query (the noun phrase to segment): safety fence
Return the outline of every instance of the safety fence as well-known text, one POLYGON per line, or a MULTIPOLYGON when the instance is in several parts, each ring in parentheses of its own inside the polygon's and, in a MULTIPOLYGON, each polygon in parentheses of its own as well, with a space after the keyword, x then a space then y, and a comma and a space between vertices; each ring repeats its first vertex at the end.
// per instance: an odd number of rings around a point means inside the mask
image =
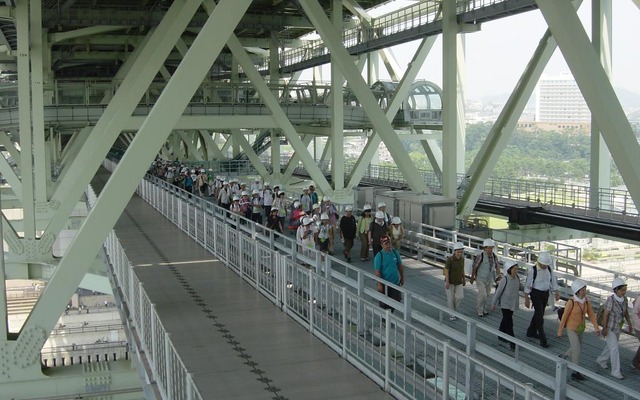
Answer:
MULTIPOLYGON (((404 294, 401 303, 391 300, 376 290, 376 277, 342 261, 309 249, 302 250, 290 237, 276 233, 217 207, 211 202, 184 191, 163 181, 150 177, 140 184, 138 192, 143 198, 197 242, 217 257, 266 297, 390 393, 403 398, 465 397, 470 392, 476 398, 595 398, 565 383, 567 374, 576 371, 598 381, 611 392, 619 394, 619 398, 639 398, 637 393, 578 366, 540 352, 537 347, 510 337, 460 314, 455 315, 467 322, 467 333, 463 334, 441 323, 452 312, 445 307, 396 286, 404 294), (516 350, 511 354, 498 353, 476 337, 480 331, 514 342, 516 350), (521 362, 528 352, 539 359, 538 365, 532 366, 521 362), (378 307, 378 302, 385 302, 398 312, 391 314, 378 307), (521 383, 531 381, 535 387, 521 383)), ((152 310, 126 262, 122 260, 121 267, 114 269, 124 293, 132 292, 130 306, 135 324, 150 332, 152 310)), ((110 236, 107 254, 122 252, 115 236, 110 236)), ((166 371, 158 367, 159 382, 167 382, 166 371)), ((148 333, 143 341, 151 349, 152 338, 148 333)), ((127 260, 123 252, 114 259, 127 260)), ((163 352, 170 347, 170 343, 163 343, 163 352)), ((152 326, 161 325, 159 320, 152 326)), ((155 336, 163 337, 160 331, 155 336)))

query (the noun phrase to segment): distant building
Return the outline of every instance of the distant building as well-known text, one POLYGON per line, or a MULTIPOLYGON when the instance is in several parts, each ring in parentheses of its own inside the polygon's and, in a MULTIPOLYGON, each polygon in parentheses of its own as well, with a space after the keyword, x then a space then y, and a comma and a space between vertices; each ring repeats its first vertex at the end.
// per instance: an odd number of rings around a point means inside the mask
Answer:
POLYGON ((589 123, 591 120, 591 113, 574 79, 571 75, 563 75, 555 77, 544 77, 539 80, 536 90, 536 105, 535 122, 567 123, 579 125, 581 123, 589 123))

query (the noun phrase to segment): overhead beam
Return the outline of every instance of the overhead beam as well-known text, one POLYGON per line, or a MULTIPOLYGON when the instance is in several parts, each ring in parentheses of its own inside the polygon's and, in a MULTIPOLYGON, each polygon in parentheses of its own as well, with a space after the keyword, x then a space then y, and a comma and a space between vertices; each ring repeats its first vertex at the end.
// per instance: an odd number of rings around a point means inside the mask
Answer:
POLYGON ((58 32, 49 34, 49 43, 54 44, 83 37, 99 35, 106 33, 126 29, 131 27, 119 25, 115 26, 103 25, 99 25, 63 32, 58 32))

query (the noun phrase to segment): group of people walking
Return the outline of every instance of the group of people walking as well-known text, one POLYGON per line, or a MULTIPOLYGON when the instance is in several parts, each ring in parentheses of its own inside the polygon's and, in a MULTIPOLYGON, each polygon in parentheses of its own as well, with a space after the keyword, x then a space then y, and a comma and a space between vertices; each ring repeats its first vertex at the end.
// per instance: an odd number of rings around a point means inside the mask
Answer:
MULTIPOLYGON (((509 259, 502 264, 494 252, 495 242, 489 238, 483 241, 483 250, 473 258, 469 283, 477 283, 476 313, 478 317, 486 317, 489 313, 489 308, 494 311, 498 306, 503 314, 498 330, 514 338, 513 315, 519 309, 521 286, 524 293, 524 307, 529 308, 533 307, 534 312, 526 331, 526 337, 539 340, 541 347, 546 348, 550 347, 544 328, 544 315, 550 299, 559 300, 560 296, 556 274, 552 267, 553 261, 549 252, 541 252, 535 262, 526 272, 526 277, 523 286, 518 274, 519 270, 517 261, 509 259), (496 287, 493 297, 489 300, 493 286, 496 287)), ((634 330, 633 326, 640 327, 640 301, 633 301, 633 323, 631 319, 626 295, 627 285, 623 279, 615 278, 612 284, 612 293, 601 307, 600 318, 596 317, 591 301, 587 297, 587 284, 579 279, 574 280, 571 286, 571 296, 566 302, 558 325, 557 336, 562 339, 565 330, 569 341, 569 348, 558 356, 578 365, 580 356, 583 336, 588 318, 596 335, 604 337, 606 345, 595 361, 604 369, 608 369, 611 364, 611 376, 617 379, 623 379, 621 372, 618 340, 626 320, 629 333, 634 334, 640 339, 640 331, 634 330)), ((446 259, 444 270, 444 281, 448 307, 452 310, 459 312, 461 303, 464 296, 463 288, 466 284, 464 251, 466 246, 458 242, 453 244, 453 254, 446 259)), ((640 347, 632 361, 633 367, 640 371, 640 347)), ((581 382, 585 377, 575 370, 570 377, 581 382)), ((499 340, 509 343, 511 350, 515 349, 515 343, 500 335, 499 340)), ((452 313, 449 320, 454 321, 458 318, 452 313)))

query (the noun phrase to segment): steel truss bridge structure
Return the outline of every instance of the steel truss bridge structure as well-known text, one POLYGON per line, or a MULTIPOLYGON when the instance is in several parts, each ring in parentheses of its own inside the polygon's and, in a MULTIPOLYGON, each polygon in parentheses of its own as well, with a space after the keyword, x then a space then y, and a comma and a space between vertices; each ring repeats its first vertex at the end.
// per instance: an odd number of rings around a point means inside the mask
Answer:
MULTIPOLYGON (((351 201, 351 193, 366 174, 379 145, 384 142, 409 189, 427 193, 428 185, 407 156, 397 131, 403 128, 417 134, 438 178, 443 197, 456 198, 460 174, 471 177, 459 203, 459 213, 466 216, 474 209, 547 62, 559 47, 593 115, 589 204, 600 209, 602 190, 608 190, 610 155, 618 166, 636 210, 640 200, 640 147, 610 82, 612 0, 594 0, 591 39, 576 14, 581 0, 495 0, 421 1, 383 16, 372 17, 370 10, 386 2, 374 0, 289 1, 259 0, 110 0, 5 0, 0 8, 1 85, 0 144, 4 149, 0 170, 8 185, 1 187, 5 255, 0 269, 3 294, 6 279, 46 279, 46 288, 19 332, 0 331, 0 386, 15 398, 42 398, 51 381, 41 370, 40 351, 74 291, 88 274, 100 278, 95 257, 156 155, 187 161, 224 161, 242 154, 263 179, 288 184, 285 172, 265 168, 256 150, 270 145, 270 165, 281 165, 280 138, 285 139, 295 152, 291 165, 302 165, 320 191, 342 204, 351 201), (468 170, 464 171, 464 36, 479 31, 482 24, 523 12, 541 13, 548 27, 478 155, 468 170), (89 183, 113 146, 127 150, 87 216, 83 196, 89 183), (414 86, 419 71, 438 37, 444 41, 442 93, 429 83, 414 86), (343 153, 345 138, 353 129, 366 132, 367 141, 356 164, 347 172, 343 153), (306 88, 298 82, 303 70, 330 63, 331 83, 325 88, 306 88), (330 179, 309 152, 308 146, 318 136, 328 137, 326 160, 331 160, 330 179), (400 66, 390 47, 410 41, 420 42, 409 64, 400 66), (412 107, 406 101, 416 95, 440 98, 428 108, 412 107), (375 76, 382 65, 395 83, 390 87, 375 76), (53 253, 63 240, 69 241, 61 258, 53 253), (248 133, 264 142, 250 143, 248 133), (316 33, 320 39, 308 40, 308 33, 316 33)), ((77 387, 84 387, 87 393, 101 383, 86 384, 86 377, 75 376, 75 385, 57 385, 56 398, 77 395, 77 387)), ((103 379, 128 385, 116 372, 88 371, 103 379)), ((111 397, 126 399, 131 393, 120 392, 113 382, 111 397)), ((7 319, 6 307, 0 307, 0 317, 7 319)))

